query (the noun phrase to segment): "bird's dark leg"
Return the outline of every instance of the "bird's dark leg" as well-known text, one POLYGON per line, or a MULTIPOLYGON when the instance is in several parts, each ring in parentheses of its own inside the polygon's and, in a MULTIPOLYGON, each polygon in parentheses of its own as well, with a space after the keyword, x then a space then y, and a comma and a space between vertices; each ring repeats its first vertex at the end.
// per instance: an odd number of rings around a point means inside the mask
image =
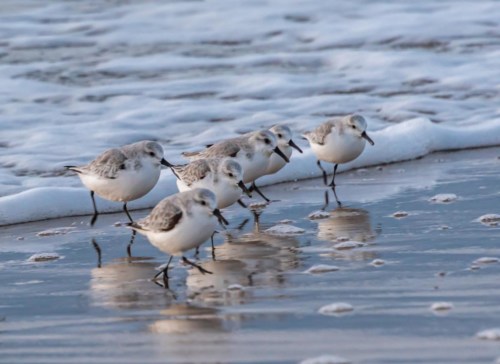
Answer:
POLYGON ((342 203, 339 200, 337 196, 335 188, 332 188, 334 195, 335 198, 337 203, 338 207, 342 207, 342 203))
POLYGON ((97 243, 93 237, 91 241, 94 249, 95 249, 96 252, 98 257, 97 264, 97 268, 101 268, 102 262, 102 254, 100 246, 97 243))
POLYGON ((164 288, 169 289, 169 285, 168 281, 169 277, 168 276, 168 272, 169 266, 172 260, 173 256, 170 256, 169 260, 165 268, 158 273, 154 276, 153 281, 155 281, 163 272, 163 278, 164 288))
POLYGON ((336 200, 338 207, 342 207, 342 203, 339 200, 336 192, 336 188, 335 179, 336 173, 338 166, 338 164, 335 164, 333 172, 333 177, 331 183, 328 185, 332 188, 334 196, 336 200))
POLYGON ((338 164, 335 164, 333 172, 333 177, 331 183, 328 185, 331 187, 334 189, 335 189, 335 179, 336 173, 338 166, 338 164))
POLYGON ((317 159, 317 164, 318 166, 321 170, 323 174, 323 176, 324 184, 327 185, 327 174, 323 167, 322 166, 319 159, 318 161, 317 159))
POLYGON ((132 257, 131 252, 131 247, 133 244, 137 233, 136 230, 132 230, 132 232, 130 240, 127 246, 127 254, 130 259, 132 257))
POLYGON ((123 209, 130 221, 132 223, 134 222, 127 208, 127 202, 125 202, 123 208, 123 209))
POLYGON ((92 217, 90 222, 90 226, 93 226, 95 223, 97 219, 98 215, 99 214, 97 209, 95 200, 94 195, 94 191, 90 191, 90 194, 92 201, 94 212, 93 216, 92 217))
POLYGON ((219 232, 216 231, 215 230, 211 236, 212 253, 212 258, 214 262, 216 259, 215 252, 214 239, 214 235, 219 232))
POLYGON ((245 208, 249 207, 240 199, 239 198, 237 202, 241 207, 245 208))
POLYGON ((260 190, 255 183, 256 182, 252 182, 251 186, 249 190, 257 192, 265 201, 269 203, 270 201, 260 190))
POLYGON ((183 256, 182 258, 183 262, 196 268, 200 271, 200 273, 204 274, 206 273, 211 274, 213 273, 205 269, 199 265, 195 263, 190 261, 185 257, 183 256))
POLYGON ((325 202, 322 208, 321 209, 323 212, 326 209, 329 204, 329 197, 328 190, 325 190, 324 195, 324 200, 325 202))

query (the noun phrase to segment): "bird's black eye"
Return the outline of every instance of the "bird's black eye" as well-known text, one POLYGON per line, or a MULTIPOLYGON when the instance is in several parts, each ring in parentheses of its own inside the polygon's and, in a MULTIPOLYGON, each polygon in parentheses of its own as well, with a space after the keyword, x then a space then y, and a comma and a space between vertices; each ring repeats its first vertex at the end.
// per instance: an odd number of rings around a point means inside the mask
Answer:
POLYGON ((277 134, 278 138, 282 138, 282 134, 277 134))
POLYGON ((119 168, 122 170, 125 170, 126 168, 125 164, 121 164, 119 168))
POLYGON ((233 173, 229 173, 228 176, 230 177, 234 177, 233 173))
POLYGON ((201 201, 201 205, 205 206, 206 204, 206 202, 205 201, 201 201))
POLYGON ((354 125, 350 126, 354 129, 356 129, 356 126, 354 125))
POLYGON ((270 144, 272 142, 267 138, 263 141, 267 144, 270 144))
POLYGON ((149 152, 149 155, 153 157, 155 156, 155 153, 153 152, 149 152))

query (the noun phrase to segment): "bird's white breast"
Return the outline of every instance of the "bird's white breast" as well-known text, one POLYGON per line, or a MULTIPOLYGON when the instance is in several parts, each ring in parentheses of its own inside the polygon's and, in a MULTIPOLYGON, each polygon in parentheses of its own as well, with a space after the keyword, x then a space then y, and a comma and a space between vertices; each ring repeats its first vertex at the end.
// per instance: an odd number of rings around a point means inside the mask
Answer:
POLYGON ((189 250, 196 248, 208 239, 212 235, 215 230, 217 223, 216 217, 207 213, 206 209, 200 212, 195 208, 189 215, 185 211, 182 217, 178 224, 171 230, 164 232, 147 231, 146 234, 152 245, 164 252, 171 255, 180 255, 189 250))
POLYGON ((248 158, 245 153, 238 154, 236 159, 240 164, 242 168, 243 172, 243 182, 246 183, 253 182, 258 178, 266 174, 267 167, 269 162, 269 157, 263 152, 257 151, 253 154, 252 158, 248 158))
POLYGON ((323 145, 311 143, 311 148, 319 160, 332 163, 346 163, 352 161, 360 155, 364 149, 365 145, 365 140, 354 135, 350 134, 339 134, 333 131, 326 136, 326 137, 323 145))
MULTIPOLYGON (((287 163, 282 157, 275 153, 273 153, 270 157, 267 169, 266 170, 266 175, 273 174, 277 172, 283 168, 287 163)), ((292 149, 293 148, 288 145, 282 145, 284 146, 279 146, 280 150, 289 158, 291 157, 292 153, 292 149)))

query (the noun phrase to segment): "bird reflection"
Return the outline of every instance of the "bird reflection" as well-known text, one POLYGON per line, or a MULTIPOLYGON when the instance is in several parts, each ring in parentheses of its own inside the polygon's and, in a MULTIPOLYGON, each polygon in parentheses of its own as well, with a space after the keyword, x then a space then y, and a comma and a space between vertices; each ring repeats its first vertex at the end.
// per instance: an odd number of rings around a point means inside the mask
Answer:
POLYGON ((151 284, 151 273, 158 264, 146 260, 150 258, 124 258, 91 270, 90 290, 91 297, 94 304, 100 306, 107 306, 120 309, 152 308, 163 307, 171 302, 174 298, 171 292, 158 289, 155 285, 151 284))
MULTIPOLYGON (((375 239, 376 235, 371 226, 370 216, 367 210, 357 208, 339 207, 330 212, 329 218, 315 220, 318 225, 318 231, 317 235, 320 240, 336 243, 344 241, 353 241, 365 243, 371 242, 375 239)), ((375 259, 376 253, 369 251, 351 250, 337 250, 329 254, 332 258, 337 258, 353 260, 360 260, 375 259)))
POLYGON ((95 238, 91 238, 91 243, 97 255, 97 265, 96 263, 97 268, 101 268, 102 264, 102 251, 100 247, 95 238))
POLYGON ((214 272, 211 276, 198 274, 195 270, 189 271, 187 283, 191 296, 204 301, 214 301, 222 303, 240 303, 246 301, 249 294, 244 287, 256 285, 281 286, 284 284, 284 272, 294 269, 299 265, 297 250, 300 242, 294 237, 273 235, 260 232, 260 227, 256 224, 253 232, 234 237, 230 232, 226 234, 224 243, 216 247, 217 260, 204 263, 205 268, 214 272), (240 285, 242 289, 229 290, 231 285, 240 285))
POLYGON ((203 264, 203 267, 215 273, 211 275, 204 275, 195 270, 190 270, 186 282, 188 289, 188 295, 191 299, 202 300, 200 301, 222 304, 230 304, 243 303, 248 296, 244 288, 253 285, 252 272, 249 270, 244 262, 237 260, 220 260, 216 261, 209 261, 203 264))
POLYGON ((363 209, 355 208, 342 207, 334 209, 330 213, 330 218, 316 220, 318 224, 318 238, 322 240, 336 242, 343 240, 352 240, 362 242, 368 242, 374 240, 375 235, 371 227, 369 212, 363 209))
POLYGON ((149 326, 150 331, 157 334, 188 334, 225 332, 229 330, 225 326, 225 322, 222 318, 218 316, 218 309, 207 307, 199 307, 186 303, 181 304, 175 304, 166 309, 162 310, 161 314, 167 318, 156 321, 149 326))

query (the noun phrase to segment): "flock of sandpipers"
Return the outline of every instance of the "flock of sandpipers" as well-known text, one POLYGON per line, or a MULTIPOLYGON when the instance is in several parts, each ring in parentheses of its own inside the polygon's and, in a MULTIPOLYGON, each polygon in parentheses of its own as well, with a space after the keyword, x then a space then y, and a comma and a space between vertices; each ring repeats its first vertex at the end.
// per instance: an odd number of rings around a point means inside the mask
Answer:
MULTIPOLYGON (((94 224, 98 216, 94 195, 110 200, 124 203, 123 208, 130 221, 129 228, 146 236, 153 246, 170 255, 167 265, 153 279, 163 275, 164 288, 168 288, 168 268, 173 256, 181 256, 182 261, 196 268, 202 273, 212 273, 183 256, 186 251, 197 248, 214 234, 218 221, 223 227, 229 224, 219 211, 237 202, 246 207, 241 200, 242 193, 250 195, 253 190, 269 202, 268 198, 261 192, 255 182, 260 177, 278 172, 289 162, 293 148, 302 153, 301 149, 293 142, 291 129, 285 125, 276 125, 268 130, 261 130, 218 142, 199 152, 182 153, 191 162, 184 165, 174 165, 165 160, 162 145, 153 141, 143 141, 107 150, 87 165, 65 167, 77 173, 83 183, 90 191, 94 212, 90 224, 94 224), (148 193, 156 184, 159 178, 162 165, 169 167, 177 178, 177 186, 180 192, 165 198, 156 205, 148 216, 136 222, 131 218, 127 208, 127 202, 140 198, 148 193), (245 184, 251 184, 248 189, 245 184)), ((364 149, 366 141, 373 145, 373 141, 366 133, 367 124, 362 116, 354 114, 328 120, 313 130, 304 134, 317 158, 317 164, 323 173, 324 184, 327 184, 327 174, 320 161, 334 163, 333 177, 329 185, 335 194, 335 175, 339 164, 351 161, 358 157, 364 149)))

